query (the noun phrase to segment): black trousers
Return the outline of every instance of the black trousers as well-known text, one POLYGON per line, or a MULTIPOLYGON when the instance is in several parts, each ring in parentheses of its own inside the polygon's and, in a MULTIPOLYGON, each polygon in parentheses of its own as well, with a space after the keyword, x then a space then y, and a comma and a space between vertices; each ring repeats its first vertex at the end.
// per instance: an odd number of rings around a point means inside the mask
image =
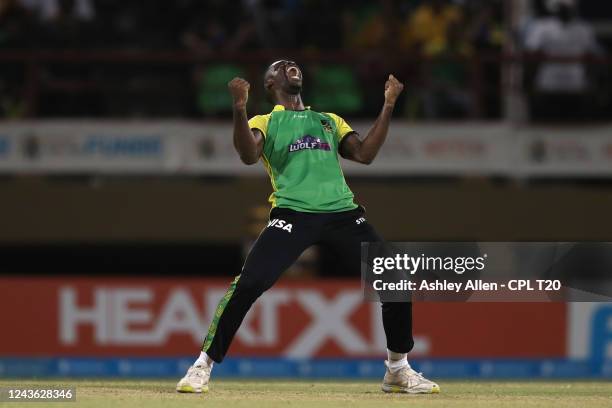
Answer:
MULTIPOLYGON (((227 292, 219 303, 202 348, 214 361, 220 363, 224 358, 236 332, 255 300, 274 284, 281 275, 301 254, 308 247, 315 244, 330 246, 355 274, 360 277, 361 263, 361 242, 381 242, 381 238, 365 219, 365 210, 360 207, 351 211, 336 213, 305 213, 283 208, 276 208, 271 211, 269 225, 262 232, 248 255, 240 275, 235 278, 227 292)), ((412 325, 412 303, 382 303, 383 324, 389 350, 400 353, 407 353, 413 348, 412 325)))

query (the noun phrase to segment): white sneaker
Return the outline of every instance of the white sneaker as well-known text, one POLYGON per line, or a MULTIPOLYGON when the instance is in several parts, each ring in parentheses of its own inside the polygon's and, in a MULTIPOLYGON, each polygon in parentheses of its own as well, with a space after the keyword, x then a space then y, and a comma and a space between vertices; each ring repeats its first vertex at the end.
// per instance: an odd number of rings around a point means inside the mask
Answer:
POLYGON ((209 389, 208 385, 210 378, 212 366, 205 364, 203 365, 191 366, 184 377, 179 381, 176 387, 176 391, 182 393, 207 393, 209 389))
POLYGON ((382 391, 389 393, 431 394, 440 392, 440 387, 435 383, 427 379, 420 373, 413 370, 409 364, 392 373, 389 368, 388 360, 384 362, 387 368, 382 385, 382 391))

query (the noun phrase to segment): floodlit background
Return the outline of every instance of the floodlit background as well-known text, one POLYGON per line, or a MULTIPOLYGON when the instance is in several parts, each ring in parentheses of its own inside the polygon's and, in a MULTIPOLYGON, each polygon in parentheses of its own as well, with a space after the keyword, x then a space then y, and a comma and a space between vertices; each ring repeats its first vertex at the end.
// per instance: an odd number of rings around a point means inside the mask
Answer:
MULTIPOLYGON (((262 73, 269 63, 282 57, 297 61, 305 71, 304 102, 315 110, 336 112, 364 134, 382 106, 384 80, 392 72, 407 85, 398 105, 388 141, 374 165, 365 168, 342 161, 347 179, 371 222, 387 240, 556 241, 612 239, 612 5, 596 0, 462 0, 389 0, 373 1, 271 0, 215 1, 193 0, 0 0, 0 376, 179 376, 197 355, 215 306, 266 220, 271 187, 262 165, 242 166, 231 142, 231 103, 226 83, 236 75, 252 82, 248 111, 252 115, 270 111, 262 87, 262 73)), ((415 305, 415 366, 432 378, 612 377, 612 307, 607 304, 419 304, 415 305)), ((215 368, 215 376, 379 377, 385 346, 377 304, 362 303, 357 271, 346 270, 334 253, 315 247, 308 249, 277 286, 260 299, 239 332, 226 363, 215 368)))

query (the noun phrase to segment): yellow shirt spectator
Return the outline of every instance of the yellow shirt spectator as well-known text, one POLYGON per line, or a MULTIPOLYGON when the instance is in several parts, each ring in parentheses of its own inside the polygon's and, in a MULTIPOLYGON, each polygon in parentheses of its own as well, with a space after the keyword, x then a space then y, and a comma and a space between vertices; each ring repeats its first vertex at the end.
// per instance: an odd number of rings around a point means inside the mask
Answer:
POLYGON ((447 42, 447 35, 449 26, 461 22, 463 18, 462 12, 457 6, 451 5, 443 5, 436 7, 426 4, 419 7, 408 19, 401 32, 402 37, 401 40, 403 46, 410 48, 420 46, 423 52, 427 55, 435 55, 441 52, 446 48, 447 42))

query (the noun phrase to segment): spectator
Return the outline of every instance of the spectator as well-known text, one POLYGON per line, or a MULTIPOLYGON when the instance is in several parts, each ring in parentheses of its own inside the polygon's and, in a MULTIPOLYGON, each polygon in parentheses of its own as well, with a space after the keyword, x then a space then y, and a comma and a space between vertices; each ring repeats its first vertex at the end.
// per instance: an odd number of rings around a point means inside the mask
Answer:
POLYGON ((266 48, 285 49, 295 47, 297 35, 296 31, 297 23, 297 10, 300 2, 293 0, 244 0, 245 7, 255 24, 256 33, 260 43, 266 48))
POLYGON ((182 34, 181 42, 184 46, 191 51, 198 54, 207 55, 213 52, 218 52, 224 49, 228 42, 229 34, 226 28, 217 18, 210 18, 201 21, 195 24, 182 34))
POLYGON ((451 25, 461 23, 463 19, 463 12, 459 7, 444 0, 425 0, 414 12, 408 16, 408 20, 404 25, 401 31, 401 42, 404 47, 410 49, 415 49, 422 54, 430 56, 434 56, 442 52, 447 48, 449 29, 451 25))
POLYGON ((192 15, 180 19, 187 22, 187 29, 181 33, 181 44, 194 53, 205 55, 215 52, 226 51, 237 51, 244 48, 248 45, 254 45, 255 31, 255 24, 239 10, 234 10, 234 5, 226 2, 214 1, 204 8, 195 3, 190 5, 185 11, 191 11, 192 15))
POLYGON ((491 0, 485 0, 474 3, 471 7, 473 12, 468 29, 469 40, 477 50, 481 51, 500 50, 505 42, 505 37, 501 13, 503 6, 499 1, 491 0))
POLYGON ((89 28, 90 17, 85 17, 78 12, 79 4, 83 4, 83 0, 57 0, 54 7, 58 7, 53 9, 53 13, 51 18, 47 20, 43 29, 45 35, 43 41, 52 48, 61 49, 75 49, 89 46, 91 32, 89 28))
MULTIPOLYGON (((56 20, 66 13, 66 5, 62 4, 62 0, 19 0, 23 6, 35 13, 41 20, 46 21, 56 20)), ((92 0, 75 0, 68 11, 75 19, 83 21, 91 21, 95 16, 94 8, 92 0)))
MULTIPOLYGON (((33 26, 31 17, 25 8, 20 5, 17 0, 0 0, 0 50, 13 49, 22 49, 26 48, 30 45, 33 32, 33 26)), ((9 117, 13 118, 25 116, 25 105, 22 97, 23 89, 23 77, 22 66, 19 64, 12 64, 7 62, 0 64, 0 117, 9 117)))
POLYGON ((0 49, 15 48, 24 48, 28 46, 30 37, 32 33, 32 21, 29 14, 26 9, 19 4, 17 0, 0 0, 0 49))
MULTIPOLYGON (((506 42, 506 36, 503 24, 503 3, 499 0, 480 0, 469 4, 470 15, 467 29, 468 41, 474 48, 476 52, 482 55, 500 54, 506 42)), ((479 81, 484 85, 479 87, 479 100, 474 102, 478 104, 478 114, 482 117, 491 119, 500 117, 502 105, 500 92, 502 67, 501 61, 494 59, 480 59, 479 81)))
MULTIPOLYGON (((589 80, 586 66, 581 61, 557 62, 544 62, 534 69, 536 74, 531 101, 531 111, 533 119, 556 120, 564 118, 574 120, 586 118, 586 114, 591 110, 588 103, 589 80)), ((599 51, 594 32, 590 26, 577 18, 574 0, 549 0, 547 4, 552 16, 536 19, 527 29, 525 41, 525 48, 529 53, 545 58, 566 58, 578 60, 599 51)))
POLYGON ((391 33, 393 22, 393 3, 389 0, 385 0, 378 2, 356 2, 355 7, 346 8, 343 13, 343 20, 345 47, 351 49, 379 49, 384 48, 389 45, 391 37, 391 33))
POLYGON ((437 58, 426 65, 426 71, 423 76, 428 78, 427 86, 424 92, 424 109, 425 117, 429 119, 453 119, 464 118, 468 116, 473 105, 472 96, 467 85, 469 83, 467 59, 472 55, 473 49, 467 40, 468 34, 464 26, 458 22, 448 25, 448 38, 443 49, 437 52, 437 58))

